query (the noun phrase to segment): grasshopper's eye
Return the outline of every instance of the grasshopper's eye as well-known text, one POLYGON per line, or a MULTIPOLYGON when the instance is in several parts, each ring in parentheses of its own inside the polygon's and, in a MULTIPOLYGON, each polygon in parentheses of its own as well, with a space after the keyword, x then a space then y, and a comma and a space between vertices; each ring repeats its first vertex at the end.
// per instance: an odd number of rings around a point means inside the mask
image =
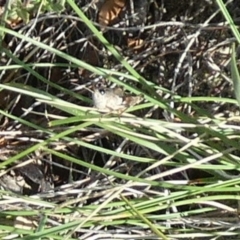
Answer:
POLYGON ((98 89, 102 87, 104 85, 100 82, 99 82, 95 84, 95 88, 99 88, 98 89))
POLYGON ((107 92, 103 89, 99 89, 100 94, 103 95, 107 92))

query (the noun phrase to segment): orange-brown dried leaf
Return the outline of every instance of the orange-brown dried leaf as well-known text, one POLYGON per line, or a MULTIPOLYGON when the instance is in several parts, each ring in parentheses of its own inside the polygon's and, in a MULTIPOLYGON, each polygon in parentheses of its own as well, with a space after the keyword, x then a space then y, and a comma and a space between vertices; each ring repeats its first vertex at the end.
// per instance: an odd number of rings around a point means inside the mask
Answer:
POLYGON ((98 20, 99 24, 104 25, 102 26, 107 26, 111 24, 119 15, 119 14, 125 5, 126 1, 127 0, 106 0, 102 6, 101 7, 99 13, 98 20))
POLYGON ((143 39, 136 39, 128 38, 127 43, 128 43, 128 47, 133 49, 136 50, 140 49, 143 45, 144 42, 143 39))

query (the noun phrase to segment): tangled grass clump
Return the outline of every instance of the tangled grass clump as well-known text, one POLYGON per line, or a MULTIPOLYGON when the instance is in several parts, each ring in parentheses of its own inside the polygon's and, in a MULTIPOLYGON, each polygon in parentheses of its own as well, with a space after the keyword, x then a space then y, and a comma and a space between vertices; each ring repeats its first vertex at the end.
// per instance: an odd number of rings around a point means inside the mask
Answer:
POLYGON ((1 123, 0 178, 0 237, 4 239, 94 239, 239 239, 238 227, 239 183, 239 102, 238 46, 233 46, 239 41, 237 23, 240 13, 237 1, 208 1, 159 1, 126 1, 122 0, 92 1, 75 1, 69 0, 58 3, 50 1, 28 2, 26 6, 20 1, 13 1, 12 5, 7 6, 8 2, 1 5, 3 23, 0 27, 1 49, 0 119, 1 123), (91 97, 92 85, 103 80, 111 87, 120 86, 128 96, 142 96, 142 101, 121 114, 114 112, 103 113, 94 108, 91 97))

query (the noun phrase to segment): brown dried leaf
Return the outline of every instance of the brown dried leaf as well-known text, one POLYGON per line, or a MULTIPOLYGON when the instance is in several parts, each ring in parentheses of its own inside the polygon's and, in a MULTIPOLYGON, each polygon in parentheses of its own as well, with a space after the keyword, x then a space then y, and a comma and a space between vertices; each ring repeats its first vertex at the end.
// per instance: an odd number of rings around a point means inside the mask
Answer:
POLYGON ((102 6, 101 7, 99 12, 98 21, 101 25, 106 26, 110 25, 118 16, 124 6, 125 6, 126 0, 106 0, 102 6))
POLYGON ((128 38, 127 43, 128 43, 128 47, 133 49, 136 50, 140 49, 143 45, 144 42, 143 39, 138 39, 128 38))

